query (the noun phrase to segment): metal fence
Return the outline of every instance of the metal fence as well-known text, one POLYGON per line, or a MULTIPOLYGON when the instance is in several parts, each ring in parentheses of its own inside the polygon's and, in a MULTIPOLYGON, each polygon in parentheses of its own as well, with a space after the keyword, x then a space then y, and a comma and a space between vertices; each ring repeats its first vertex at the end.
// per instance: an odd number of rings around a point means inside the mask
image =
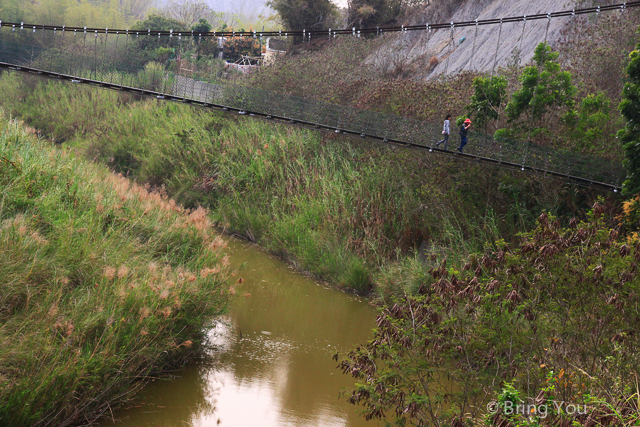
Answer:
MULTIPOLYGON (((621 163, 517 140, 496 139, 492 136, 474 132, 469 132, 469 143, 461 154, 435 147, 435 142, 441 138, 441 125, 408 118, 271 92, 230 83, 224 76, 229 73, 220 61, 200 57, 198 53, 202 47, 203 39, 178 36, 154 36, 149 34, 117 33, 54 29, 4 27, 0 28, 0 60, 2 67, 20 71, 28 71, 66 80, 99 85, 118 90, 127 90, 170 100, 190 101, 197 104, 250 115, 307 125, 321 129, 364 137, 441 154, 477 161, 493 166, 500 166, 559 177, 580 183, 615 190, 619 189, 625 175, 621 163)), ((459 138, 452 125, 450 149, 459 146, 459 138)))

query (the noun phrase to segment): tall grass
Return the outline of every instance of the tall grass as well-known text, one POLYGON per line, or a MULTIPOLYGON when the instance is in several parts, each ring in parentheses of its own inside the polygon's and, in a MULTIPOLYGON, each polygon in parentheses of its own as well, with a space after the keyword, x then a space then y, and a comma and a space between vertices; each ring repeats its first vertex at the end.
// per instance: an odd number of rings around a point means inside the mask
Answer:
POLYGON ((0 423, 7 426, 64 425, 90 421, 110 407, 127 400, 143 380, 185 362, 197 354, 204 341, 203 327, 225 309, 228 294, 226 261, 218 251, 224 241, 213 232, 204 209, 186 210, 161 193, 152 192, 64 150, 59 149, 27 132, 20 123, 2 117, 0 124, 0 307, 0 423))
POLYGON ((196 109, 182 105, 143 100, 104 91, 5 75, 0 80, 0 88, 10 94, 0 103, 49 137, 73 147, 81 153, 143 184, 162 189, 187 207, 203 206, 210 209, 213 220, 220 228, 257 242, 307 271, 344 287, 366 292, 380 282, 378 275, 401 264, 422 246, 440 258, 458 259, 458 254, 481 249, 485 242, 498 238, 513 239, 518 232, 533 224, 542 209, 569 217, 591 201, 592 194, 573 190, 561 183, 423 155, 411 151, 391 149, 367 142, 356 142, 336 136, 196 109))

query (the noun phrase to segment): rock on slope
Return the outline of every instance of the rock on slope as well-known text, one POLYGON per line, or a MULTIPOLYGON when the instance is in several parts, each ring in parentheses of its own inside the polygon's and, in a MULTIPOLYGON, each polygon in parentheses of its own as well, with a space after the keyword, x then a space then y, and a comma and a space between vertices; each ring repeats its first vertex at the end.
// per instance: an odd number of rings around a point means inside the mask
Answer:
MULTIPOLYGON (((453 30, 445 29, 430 32, 424 31, 407 32, 390 37, 390 41, 379 50, 370 55, 366 62, 379 68, 384 72, 401 74, 405 77, 420 79, 428 79, 445 74, 453 74, 466 70, 471 70, 488 72, 511 63, 526 64, 532 60, 535 47, 546 38, 551 47, 558 42, 564 31, 571 26, 586 24, 595 17, 591 14, 589 18, 581 17, 577 18, 565 17, 552 19, 547 32, 547 19, 542 20, 503 24, 501 29, 499 25, 457 28, 453 30)), ((411 19, 410 25, 458 21, 468 21, 554 12, 585 6, 592 6, 595 2, 568 0, 463 0, 455 2, 444 0, 450 3, 435 2, 411 19)), ((604 0, 596 4, 612 4, 614 1, 604 0)))

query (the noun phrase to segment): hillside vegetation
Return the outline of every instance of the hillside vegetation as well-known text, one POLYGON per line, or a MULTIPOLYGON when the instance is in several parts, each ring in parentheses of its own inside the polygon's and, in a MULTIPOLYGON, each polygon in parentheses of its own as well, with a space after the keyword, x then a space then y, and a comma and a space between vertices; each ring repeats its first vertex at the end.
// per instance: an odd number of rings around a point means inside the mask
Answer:
POLYGON ((275 25, 273 11, 268 8, 265 0, 239 0, 232 2, 217 0, 202 2, 187 0, 127 0, 113 1, 91 0, 78 1, 56 0, 0 0, 0 15, 4 22, 53 25, 60 27, 81 26, 118 29, 131 28, 153 15, 173 20, 173 29, 190 28, 203 19, 215 29, 228 28, 258 28, 264 25, 269 28, 275 25))
POLYGON ((225 310, 228 293, 226 260, 218 251, 225 243, 214 233, 203 209, 186 210, 164 195, 146 189, 36 137, 16 121, 2 117, 0 124, 0 313, 0 420, 6 426, 69 425, 94 419, 109 408, 128 400, 147 379, 179 366, 197 355, 205 343, 203 327, 225 310))
POLYGON ((416 251, 425 241, 426 252, 455 256, 481 248, 485 241, 508 238, 534 224, 536 216, 545 209, 568 218, 593 201, 593 196, 560 182, 464 164, 387 148, 375 144, 355 142, 325 134, 235 117, 157 101, 139 100, 109 92, 23 78, 9 74, 0 79, 0 87, 8 95, 1 104, 47 136, 141 183, 160 188, 188 207, 206 206, 219 227, 253 240, 300 265, 302 269, 340 285, 367 293, 375 282, 388 289, 405 280, 409 283, 424 273, 416 251), (412 273, 398 276, 397 263, 410 265, 412 273))
MULTIPOLYGON (((361 380, 348 395, 349 402, 364 405, 366 418, 392 418, 395 425, 574 426, 637 426, 640 419, 640 390, 638 386, 638 311, 640 244, 638 240, 638 144, 640 140, 638 117, 640 98, 640 42, 629 55, 620 110, 627 124, 618 134, 624 148, 629 174, 622 190, 627 198, 618 214, 617 203, 595 203, 584 221, 573 219, 565 226, 556 218, 543 212, 534 231, 519 234, 518 242, 497 241, 481 253, 469 257, 464 265, 448 266, 446 260, 433 267, 416 293, 392 300, 379 315, 374 339, 348 354, 341 362, 342 370, 361 380)), ((547 77, 558 71, 557 66, 544 67, 547 77)), ((541 44, 537 54, 547 47, 541 44)))

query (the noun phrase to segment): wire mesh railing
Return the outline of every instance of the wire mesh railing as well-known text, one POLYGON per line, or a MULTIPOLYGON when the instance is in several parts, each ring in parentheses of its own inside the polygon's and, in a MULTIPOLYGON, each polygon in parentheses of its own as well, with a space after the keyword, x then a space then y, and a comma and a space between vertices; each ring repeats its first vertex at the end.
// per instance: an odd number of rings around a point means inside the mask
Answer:
MULTIPOLYGON (((172 34, 156 36, 151 34, 114 33, 85 30, 22 28, 3 25, 0 29, 0 61, 3 67, 21 71, 25 70, 71 81, 101 85, 118 90, 128 90, 171 100, 189 101, 201 105, 316 127, 321 129, 369 138, 465 159, 568 179, 582 184, 617 190, 626 176, 620 162, 590 156, 512 139, 501 139, 475 132, 469 132, 469 142, 462 153, 436 147, 435 142, 441 138, 441 125, 408 118, 267 91, 235 84, 224 78, 229 72, 221 62, 207 57, 199 58, 201 39, 172 34)), ((459 138, 453 131, 449 142, 451 149, 459 146, 459 138)))

